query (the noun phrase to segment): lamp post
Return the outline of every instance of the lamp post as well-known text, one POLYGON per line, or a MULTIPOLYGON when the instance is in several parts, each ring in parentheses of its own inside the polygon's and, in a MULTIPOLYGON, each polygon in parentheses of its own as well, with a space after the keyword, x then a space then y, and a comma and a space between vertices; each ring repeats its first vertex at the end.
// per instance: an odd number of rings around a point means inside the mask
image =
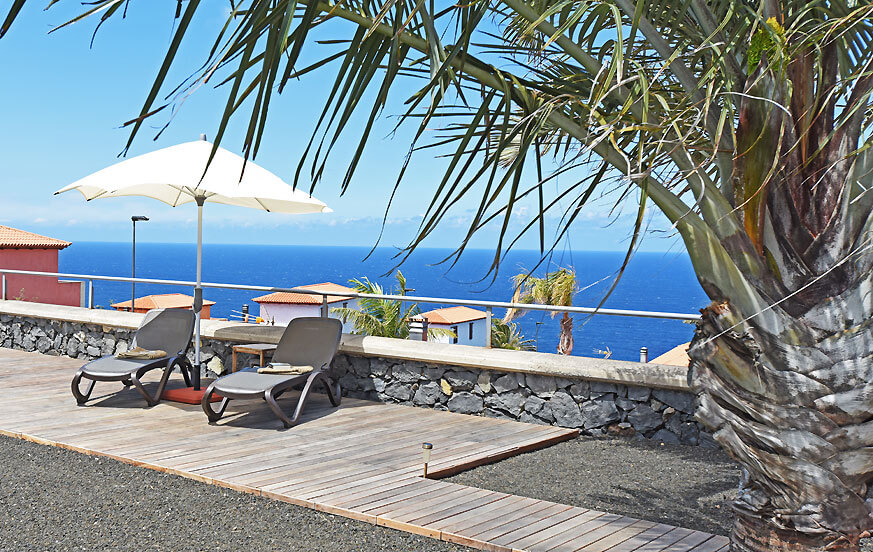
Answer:
MULTIPOLYGON (((135 255, 136 233, 136 222, 140 221, 144 222, 149 220, 149 218, 145 216, 131 216, 132 226, 133 224, 132 245, 132 278, 135 279, 135 255)), ((135 281, 131 281, 132 289, 131 307, 130 312, 135 312, 135 281)))

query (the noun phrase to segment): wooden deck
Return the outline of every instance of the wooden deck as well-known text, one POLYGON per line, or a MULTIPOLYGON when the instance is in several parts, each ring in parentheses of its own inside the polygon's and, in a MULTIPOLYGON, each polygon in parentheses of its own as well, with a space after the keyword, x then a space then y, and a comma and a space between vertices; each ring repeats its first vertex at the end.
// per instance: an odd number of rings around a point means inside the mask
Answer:
POLYGON ((338 409, 331 408, 325 397, 315 396, 301 424, 285 431, 263 403, 248 408, 234 409, 217 425, 209 425, 199 407, 165 402, 149 410, 134 391, 117 392, 121 385, 99 382, 89 406, 77 407, 68 386, 79 361, 0 348, 0 434, 117 459, 124 462, 413 533, 490 551, 703 552, 727 551, 729 541, 724 537, 592 510, 421 478, 421 442, 434 443, 430 474, 442 476, 571 438, 577 433, 572 430, 349 399, 338 409))

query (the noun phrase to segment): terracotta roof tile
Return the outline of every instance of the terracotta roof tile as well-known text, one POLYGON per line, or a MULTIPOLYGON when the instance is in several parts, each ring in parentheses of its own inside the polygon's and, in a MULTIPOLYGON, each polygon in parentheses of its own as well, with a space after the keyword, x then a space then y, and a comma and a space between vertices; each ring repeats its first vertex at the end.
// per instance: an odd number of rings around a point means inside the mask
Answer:
POLYGON ((0 248, 31 249, 63 249, 71 245, 71 242, 55 239, 30 232, 6 226, 0 225, 0 248))
POLYGON ((685 367, 689 367, 689 358, 687 352, 690 343, 685 343, 675 347, 672 349, 652 360, 650 362, 655 364, 670 365, 685 367))
MULTIPOLYGON (((177 293, 161 294, 152 295, 136 298, 136 309, 142 309, 169 308, 188 308, 192 307, 194 298, 188 295, 177 293)), ((128 300, 123 302, 111 304, 112 308, 125 308, 129 309, 132 301, 128 300)), ((203 299, 203 306, 215 305, 214 301, 203 299)))
POLYGON ((464 306, 451 307, 443 308, 421 313, 420 317, 426 318, 429 324, 440 324, 447 325, 458 324, 486 318, 486 313, 479 310, 464 306))
MULTIPOLYGON (((310 295, 297 293, 281 292, 275 292, 252 299, 258 303, 310 304, 319 306, 322 302, 321 295, 310 295)), ((329 282, 324 283, 300 286, 294 286, 299 288, 330 292, 331 291, 347 292, 354 293, 356 290, 349 287, 329 282)), ((350 300, 350 298, 339 296, 328 295, 327 298, 328 303, 333 303, 350 300)))

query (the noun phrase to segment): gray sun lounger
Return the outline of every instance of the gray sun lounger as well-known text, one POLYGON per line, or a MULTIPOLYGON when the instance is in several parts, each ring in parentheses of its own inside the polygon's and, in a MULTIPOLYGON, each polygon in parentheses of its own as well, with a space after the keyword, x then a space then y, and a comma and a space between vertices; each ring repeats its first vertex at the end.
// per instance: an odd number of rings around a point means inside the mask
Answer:
POLYGON ((186 356, 191 342, 195 320, 194 311, 182 309, 153 309, 148 312, 136 332, 130 347, 139 347, 149 350, 161 350, 166 352, 167 356, 155 359, 124 359, 108 356, 87 363, 78 370, 71 383, 72 392, 77 401, 81 405, 88 401, 96 381, 119 381, 126 387, 133 385, 151 407, 160 402, 161 396, 174 366, 178 366, 187 385, 191 386, 189 374, 193 369, 186 356), (142 385, 141 378, 147 371, 162 368, 164 372, 155 395, 151 395, 142 385), (90 381, 84 394, 80 388, 80 383, 83 378, 90 381))
POLYGON ((273 362, 299 366, 312 366, 313 371, 297 375, 289 375, 258 373, 256 367, 233 373, 218 379, 209 386, 201 401, 201 405, 211 423, 221 419, 230 399, 264 399, 272 411, 283 423, 286 428, 292 427, 298 422, 312 387, 317 382, 322 384, 333 406, 339 406, 341 399, 340 385, 332 379, 329 373, 329 366, 337 350, 342 335, 342 325, 339 320, 329 318, 303 317, 294 319, 289 323, 280 340, 273 356, 273 362), (292 417, 286 415, 276 401, 281 394, 302 383, 303 387, 292 417), (210 399, 214 392, 223 397, 217 411, 213 410, 210 399))

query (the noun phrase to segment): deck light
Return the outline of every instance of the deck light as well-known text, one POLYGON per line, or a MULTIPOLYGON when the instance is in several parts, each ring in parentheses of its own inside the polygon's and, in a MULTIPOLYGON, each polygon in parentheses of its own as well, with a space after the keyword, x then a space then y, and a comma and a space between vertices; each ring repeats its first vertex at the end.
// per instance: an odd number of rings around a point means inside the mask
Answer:
POLYGON ((430 460, 433 447, 431 443, 426 442, 422 444, 422 457, 424 465, 424 470, 423 477, 427 479, 428 469, 428 464, 430 460))

